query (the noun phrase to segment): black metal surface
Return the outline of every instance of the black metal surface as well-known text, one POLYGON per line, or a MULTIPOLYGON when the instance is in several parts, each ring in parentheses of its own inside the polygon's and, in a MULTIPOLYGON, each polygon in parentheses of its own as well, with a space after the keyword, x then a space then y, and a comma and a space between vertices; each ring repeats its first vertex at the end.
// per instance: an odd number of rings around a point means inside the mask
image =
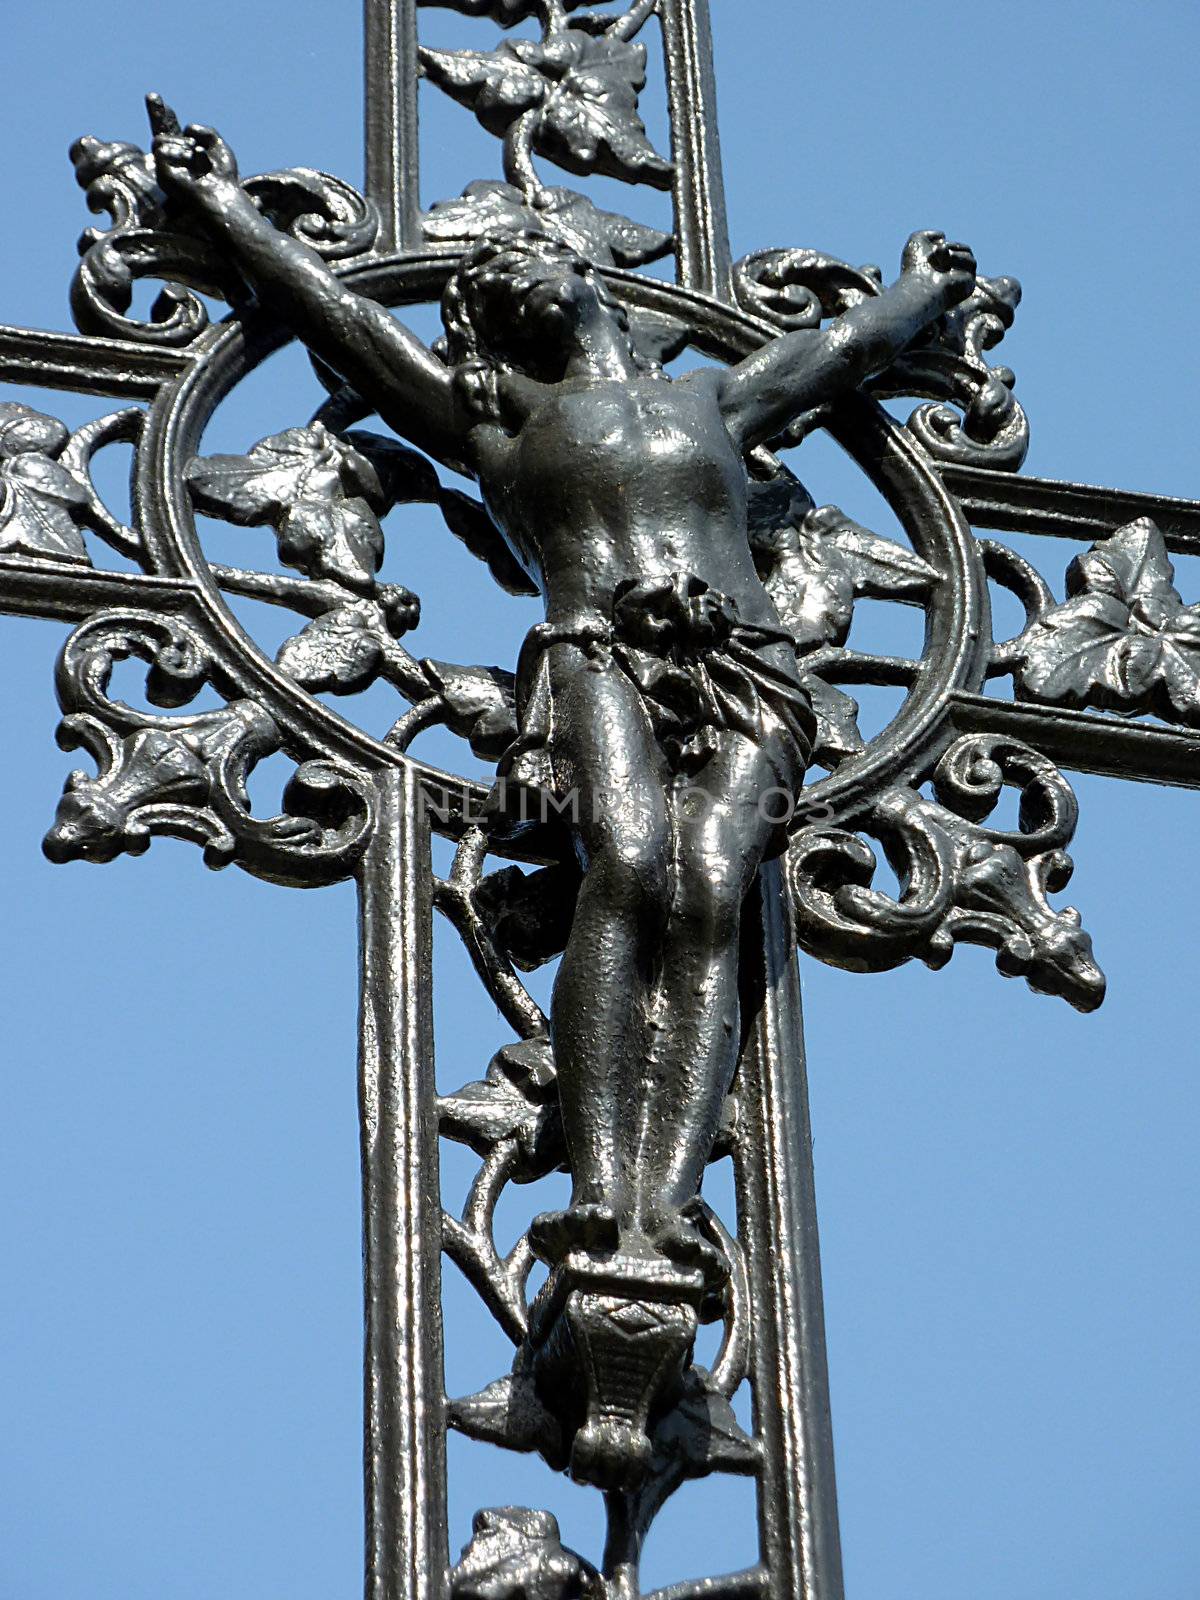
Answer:
POLYGON ((360 1047, 360 1116, 362 1143, 366 1359, 364 1420, 366 1595, 373 1600, 421 1594, 437 1600, 448 1594, 448 1551, 444 1509, 445 1445, 440 1278, 437 1129, 432 1041, 432 906, 428 824, 416 775, 412 770, 385 773, 378 779, 375 832, 360 869, 361 990, 360 1047))
POLYGON ((381 222, 381 245, 390 249, 415 249, 420 247, 419 198, 419 141, 417 97, 411 90, 417 74, 417 33, 415 0, 364 0, 364 78, 365 194, 377 206, 381 222))
POLYGON ((1156 523, 1171 550, 1179 554, 1200 554, 1200 502, 1146 493, 1000 473, 988 469, 947 463, 941 470, 945 483, 959 500, 974 526, 985 529, 1092 540, 1146 516, 1156 523))
POLYGON ((70 778, 45 846, 52 859, 109 860, 169 832, 285 886, 358 881, 362 935, 361 1102, 366 1260, 366 1583, 371 1600, 637 1598, 640 1545, 663 1503, 689 1479, 723 1471, 758 1480, 760 1564, 677 1586, 657 1596, 840 1600, 842 1585, 796 947, 857 972, 947 961, 960 940, 994 947, 1000 971, 1088 1010, 1105 988, 1077 912, 1058 908, 1078 807, 1058 767, 1200 787, 1200 624, 1176 587, 1168 552, 1197 552, 1197 504, 1019 477, 1029 424, 991 350, 1012 322, 1021 292, 935 233, 912 236, 895 283, 811 249, 770 250, 729 262, 707 0, 639 0, 613 15, 550 0, 427 0, 507 27, 533 17, 543 37, 456 53, 418 42, 418 0, 366 0, 366 194, 304 168, 243 179, 225 142, 151 98, 152 148, 80 140, 72 152, 79 184, 112 226, 86 234, 72 298, 79 336, 0 328, 0 380, 114 397, 125 407, 74 433, 30 406, 0 403, 0 610, 75 624, 59 662, 60 741, 97 762, 70 778), (379 578, 387 515, 409 502, 430 504, 505 590, 542 595, 547 621, 505 668, 416 660, 405 647, 419 597, 379 578), (607 1495, 607 1549, 566 1551, 553 1517, 517 1508, 481 1513, 470 1548, 452 1568, 445 1520, 446 1428, 541 1457, 607 1495), (510 1032, 480 1078, 439 1100, 433 1082, 429 933, 435 909, 453 926, 510 1032), (240 380, 291 337, 307 345, 328 394, 314 416, 233 456, 198 457, 204 426, 240 380), (420 213, 416 116, 418 70, 502 140, 501 173, 420 213), (514 1346, 513 1366, 478 1395, 446 1399, 441 1366, 440 1253, 445 1249, 514 1346), (779 454, 818 427, 830 431, 894 509, 907 542, 882 538, 810 497, 779 454), (672 191, 673 237, 548 180, 544 164, 672 191), (920 607, 927 625, 920 659, 883 657, 846 646, 861 598, 920 607), (495 1210, 507 1187, 563 1169, 574 1181, 568 1209, 534 1219, 509 1253, 496 1246, 495 1210), (1093 540, 1058 594, 1023 558, 970 526, 1093 540), (273 536, 286 573, 209 561, 196 511, 273 536), (497 767, 495 790, 424 765, 409 746, 441 723, 497 767), (137 452, 132 525, 111 516, 90 478, 93 456, 119 442, 137 452), (460 1215, 440 1214, 438 1136, 471 1146, 481 1167, 460 1215), (296 615, 296 630, 271 661, 229 607, 251 597, 296 615), (296 767, 280 816, 255 816, 245 782, 255 763, 282 752, 296 767), (649 66, 665 73, 672 124, 671 160, 648 139, 636 105, 649 66), (882 735, 863 739, 851 687, 900 685, 905 703, 882 735), (708 1163, 728 1153, 737 1171, 738 1226, 729 1228, 700 1197, 708 1163), (379 682, 397 693, 397 722, 378 740, 352 721, 353 695, 379 682), (1016 639, 993 639, 989 591, 997 584, 1018 596, 1027 620, 1016 639), (142 660, 152 712, 110 695, 114 662, 142 660), (446 339, 431 351, 403 326, 405 307, 441 302, 446 339), (519 975, 563 956, 548 1018, 519 975), (134 278, 170 285, 149 320, 129 316, 134 278), (691 1362, 700 1321, 724 1328, 711 1373, 691 1362), (902 885, 897 898, 876 889, 870 837, 883 848, 902 885), (446 881, 430 867, 429 824, 457 842, 446 881), (662 363, 690 348, 722 364, 668 380, 662 363), (1006 785, 1021 795, 1017 829, 987 825, 1006 785), (741 1430, 730 1402, 744 1380, 754 1391, 753 1432, 741 1430), (98 571, 83 533, 139 570, 98 571), (921 401, 904 428, 878 402, 899 396, 921 401), (636 270, 674 251, 675 285, 636 270), (474 478, 479 499, 446 485, 439 467, 474 478), (203 296, 224 299, 231 315, 213 327, 203 296), (179 713, 210 685, 220 708, 179 713), (531 1299, 536 1258, 551 1276, 531 1299))

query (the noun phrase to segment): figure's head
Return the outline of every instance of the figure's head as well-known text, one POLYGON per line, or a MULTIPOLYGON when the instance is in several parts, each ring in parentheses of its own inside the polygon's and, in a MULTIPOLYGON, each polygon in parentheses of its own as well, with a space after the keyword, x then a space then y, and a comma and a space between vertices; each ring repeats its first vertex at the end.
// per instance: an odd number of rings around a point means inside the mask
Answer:
POLYGON ((442 302, 446 354, 452 366, 461 367, 481 363, 496 369, 518 370, 532 377, 549 381, 561 377, 566 362, 579 345, 583 329, 598 318, 607 318, 628 338, 629 320, 589 261, 565 243, 541 233, 526 231, 483 238, 465 259, 448 284, 442 302))

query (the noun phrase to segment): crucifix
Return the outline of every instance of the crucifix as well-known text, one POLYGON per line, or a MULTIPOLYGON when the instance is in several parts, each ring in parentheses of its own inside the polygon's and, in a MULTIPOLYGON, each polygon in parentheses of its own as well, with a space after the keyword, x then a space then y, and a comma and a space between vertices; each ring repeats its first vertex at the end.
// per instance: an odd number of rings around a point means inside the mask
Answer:
POLYGON ((947 961, 960 940, 994 947, 1000 971, 1090 1011, 1104 983, 1077 913, 1059 906, 1077 805, 1059 767, 1189 785, 1200 702, 1200 625, 1175 588, 1169 553, 1195 549, 1195 505, 1021 476, 1029 429, 1008 371, 988 359, 1014 318, 1020 290, 936 232, 898 241, 895 275, 798 246, 729 259, 705 0, 644 0, 614 8, 549 0, 439 0, 441 7, 500 24, 470 50, 441 48, 433 5, 367 0, 366 192, 306 168, 246 177, 224 138, 151 96, 143 144, 80 139, 71 154, 89 205, 111 222, 88 232, 72 295, 79 336, 0 331, 0 376, 114 398, 119 408, 72 433, 46 411, 0 402, 0 605, 74 625, 59 660, 60 740, 95 759, 70 777, 45 845, 51 860, 110 860, 168 832, 285 887, 355 880, 362 903, 361 1097, 366 1255, 367 1592, 382 1597, 639 1595, 638 1552, 657 1511, 690 1478, 739 1473, 758 1485, 760 1562, 675 1586, 659 1596, 838 1596, 841 1585, 795 946, 856 972, 947 961), (431 504, 504 591, 540 595, 546 609, 516 663, 455 664, 412 655, 420 598, 379 576, 388 528, 414 503, 431 504), (607 1548, 577 1554, 536 1506, 481 1510, 472 1544, 454 1564, 445 1527, 445 1438, 448 1429, 544 1460, 606 1497, 607 1548), (439 1097, 432 1080, 430 932, 435 913, 454 927, 508 1030, 477 1080, 439 1097), (244 376, 291 339, 311 354, 320 404, 237 456, 205 453, 203 429, 244 376), (498 170, 421 212, 415 104, 421 72, 499 139, 498 170), (513 1344, 512 1365, 477 1395, 444 1394, 439 1306, 442 1253, 461 1269, 513 1344), (810 495, 802 442, 821 428, 888 499, 906 539, 883 538, 810 495), (921 659, 885 656, 849 642, 860 598, 920 608, 927 624, 921 659), (534 1216, 510 1253, 496 1244, 495 1209, 506 1188, 568 1172, 570 1203, 534 1216), (274 533, 283 572, 209 560, 197 515, 274 533), (100 450, 134 444, 137 489, 129 526, 106 509, 89 471, 100 450), (1080 538, 1063 597, 993 531, 1080 538), (228 597, 259 598, 301 619, 272 660, 238 623, 228 597), (495 769, 483 785, 419 759, 421 734, 443 725, 495 769), (379 682, 397 692, 395 725, 377 739, 318 695, 351 697, 379 682), (462 1212, 441 1210, 438 1140, 467 1145, 481 1164, 462 1212), (245 784, 256 763, 281 753, 296 767, 279 816, 256 815, 245 784), (853 687, 898 686, 904 705, 883 734, 863 737, 853 687), (671 111, 670 150, 652 144, 637 107, 649 70, 664 75, 671 111), (728 1156, 737 1175, 736 1237, 703 1200, 705 1168, 728 1156), (115 662, 144 662, 150 711, 110 692, 115 662), (639 184, 671 193, 672 232, 636 220, 639 184), (595 175, 628 184, 633 217, 602 210, 585 192, 595 175), (1024 607, 1020 633, 994 637, 989 596, 999 587, 1024 607), (521 976, 558 960, 552 1005, 544 1013, 521 976), (724 1330, 711 1370, 692 1359, 703 1323, 724 1330), (148 319, 130 313, 140 278, 166 284, 148 319), (404 317, 436 305, 443 333, 422 343, 404 317), (433 874, 430 830, 455 841, 452 872, 433 874), (990 822, 1006 788, 1021 800, 1017 828, 990 822), (900 879, 898 897, 874 884, 880 848, 900 879), (755 1410, 744 1429, 730 1399, 748 1380, 755 1410), (219 709, 187 710, 205 686, 221 695, 219 709), (903 425, 882 402, 919 401, 903 425))

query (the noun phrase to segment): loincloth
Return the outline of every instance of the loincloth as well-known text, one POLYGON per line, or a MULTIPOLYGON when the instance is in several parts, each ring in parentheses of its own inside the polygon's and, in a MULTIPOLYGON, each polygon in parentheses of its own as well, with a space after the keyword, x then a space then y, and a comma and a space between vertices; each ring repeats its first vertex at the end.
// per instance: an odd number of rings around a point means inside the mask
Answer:
POLYGON ((794 641, 784 630, 741 622, 735 602, 692 575, 679 572, 668 579, 631 581, 616 591, 611 622, 592 615, 568 622, 540 624, 531 630, 522 649, 517 678, 518 735, 502 756, 497 773, 507 783, 560 796, 564 787, 555 772, 554 702, 549 653, 557 645, 572 645, 594 662, 613 662, 636 688, 655 736, 674 772, 696 772, 716 751, 722 731, 739 732, 766 753, 781 786, 794 796, 800 793, 817 729, 810 698, 800 683, 762 653, 781 644, 794 653, 794 641))

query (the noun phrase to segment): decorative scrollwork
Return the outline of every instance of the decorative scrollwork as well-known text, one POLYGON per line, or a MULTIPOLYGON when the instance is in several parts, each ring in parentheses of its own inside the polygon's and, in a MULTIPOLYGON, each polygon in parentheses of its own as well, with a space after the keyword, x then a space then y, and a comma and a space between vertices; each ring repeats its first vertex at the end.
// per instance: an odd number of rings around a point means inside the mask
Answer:
MULTIPOLYGON (((999 343, 1013 323, 1022 292, 1016 279, 979 277, 973 295, 945 315, 868 387, 880 398, 922 397, 935 403, 917 408, 907 426, 936 459, 1006 470, 1018 470, 1028 452, 1029 423, 1013 392, 1015 377, 1010 368, 989 366, 985 354, 999 343)), ((855 267, 813 249, 780 249, 754 253, 734 266, 734 288, 740 305, 785 332, 814 327, 883 292, 882 274, 876 266, 855 267)), ((785 442, 796 442, 820 420, 814 415, 792 424, 785 442)))
POLYGON ((798 248, 758 251, 738 261, 733 268, 734 291, 740 306, 772 323, 782 332, 818 327, 822 321, 842 314, 853 306, 877 295, 882 287, 882 270, 874 265, 855 268, 834 257, 815 250, 798 248))
POLYGON ((83 524, 99 535, 110 548, 142 565, 147 565, 146 553, 139 533, 113 516, 105 505, 95 487, 92 477, 92 461, 101 450, 113 444, 131 444, 136 447, 140 441, 146 413, 133 407, 104 416, 75 430, 61 456, 61 464, 70 470, 83 486, 87 499, 81 513, 83 524))
POLYGON ((377 206, 341 178, 310 168, 291 168, 247 178, 241 187, 280 230, 303 242, 329 262, 348 262, 371 251, 378 237, 380 224, 377 206))
POLYGON ((235 274, 211 247, 191 235, 140 228, 118 228, 93 242, 80 264, 71 287, 71 309, 80 332, 107 338, 133 340, 169 348, 181 348, 193 342, 209 325, 209 314, 199 295, 207 294, 234 304, 246 294, 235 274), (143 279, 168 280, 153 304, 149 319, 128 316, 136 282, 143 279))
MULTIPOLYGON (((696 1191, 644 1239, 602 1206, 578 1203, 533 1219, 511 1249, 500 1245, 495 1218, 507 1189, 571 1170, 572 1095, 562 1097, 548 1019, 521 978, 564 950, 582 879, 571 853, 537 870, 487 871, 489 852, 519 837, 500 781, 477 816, 456 814, 457 856, 433 894, 517 1040, 495 1051, 482 1078, 438 1100, 440 1134, 474 1150, 479 1164, 461 1212, 442 1216, 442 1246, 515 1348, 512 1367, 478 1393, 449 1400, 447 1420, 466 1436, 539 1455, 607 1493, 610 1521, 605 1573, 631 1572, 652 1519, 684 1482, 715 1472, 758 1474, 763 1444, 740 1428, 731 1401, 749 1372, 752 1318, 744 1252, 696 1191), (711 1372, 692 1361, 702 1321, 724 1332, 711 1372), (534 1294, 539 1259, 551 1274, 534 1294)), ((309 424, 266 437, 242 454, 191 459, 182 472, 196 510, 235 525, 271 528, 288 575, 212 565, 220 589, 292 609, 304 622, 277 652, 277 669, 307 693, 351 694, 383 680, 409 704, 383 742, 402 752, 420 730, 441 721, 487 759, 503 761, 527 718, 526 681, 502 669, 414 659, 401 642, 419 621, 418 597, 381 579, 387 514, 406 502, 438 505, 448 526, 510 592, 534 589, 481 500, 445 487, 428 459, 404 445, 353 430, 371 407, 315 358, 330 398, 309 424)), ((289 685, 269 708, 245 692, 246 674, 210 659, 204 627, 144 613, 95 618, 69 642, 60 671, 64 743, 91 749, 100 771, 71 776, 46 848, 55 859, 107 860, 164 832, 201 842, 211 866, 232 860, 279 881, 316 882, 353 870, 372 822, 367 778, 314 762, 299 767, 278 817, 253 817, 246 785, 253 766, 304 736, 288 718, 289 685), (214 678, 227 705, 175 718, 134 710, 109 695, 114 661, 131 654, 147 662, 150 700, 179 708, 214 678)), ((865 819, 905 880, 899 902, 873 890, 871 848, 851 835, 802 827, 791 856, 802 943, 845 965, 885 967, 916 956, 941 965, 961 938, 996 946, 999 966, 1088 1007, 1103 987, 1077 918, 1048 904, 1068 875, 1074 799, 1048 763, 1010 740, 957 743, 936 768, 933 800, 906 785, 886 790, 865 819), (1012 835, 984 827, 1006 781, 1022 788, 1022 831, 1012 835)), ((427 235, 449 247, 504 230, 554 236, 606 269, 663 255, 668 238, 540 181, 534 159, 668 188, 672 169, 651 147, 637 111, 646 53, 632 41, 655 1, 570 21, 562 0, 538 0, 542 39, 508 39, 493 53, 424 51, 425 72, 504 139, 506 183, 480 184, 429 214, 427 235)), ((876 535, 831 506, 819 507, 765 449, 751 457, 749 545, 774 611, 770 648, 794 646, 820 719, 816 758, 832 771, 864 752, 855 703, 839 683, 916 683, 924 664, 849 649, 855 604, 868 597, 935 610, 953 584, 960 599, 979 574, 908 522, 918 549, 876 535)), ((182 194, 217 159, 226 200, 263 243, 286 231, 340 264, 372 246, 376 215, 352 190, 307 170, 272 174, 240 185, 273 226, 265 229, 239 196, 233 153, 209 130, 182 135, 168 108, 152 102, 160 167, 131 146, 80 150, 90 203, 113 216, 110 232, 90 235, 80 278, 81 320, 126 333, 133 279, 159 271, 241 307, 253 280, 265 304, 274 280, 242 257, 245 281, 209 270, 202 206, 189 225, 182 194)), ((982 358, 1010 321, 1016 286, 983 282, 969 303, 944 317, 875 387, 963 405, 962 437, 1002 453, 1012 445, 1010 384, 982 358)), ((485 1517, 453 1580, 454 1594, 585 1593, 596 1572, 562 1549, 556 1526, 532 1512, 485 1517)), ((741 304, 782 331, 815 327, 881 295, 882 274, 807 251, 751 257, 735 273, 741 304)), ((701 313, 676 323, 670 301, 607 271, 604 303, 643 356, 704 342, 701 313)), ((68 441, 56 431, 41 442, 83 486, 94 448, 139 434, 133 413, 68 441)), ((177 285, 154 313, 156 339, 186 343, 204 322, 200 299, 177 285)), ((699 1164, 725 1152, 747 1161, 730 1096, 715 1145, 707 1129, 699 1164)), ((935 452, 961 445, 929 406, 910 425, 935 452)), ((523 0, 467 0, 457 8, 509 24, 527 12, 523 0)), ((102 531, 114 547, 141 558, 138 535, 109 519, 102 531)), ((695 623, 709 615, 683 584, 673 594, 695 623)), ((889 426, 892 445, 930 478, 928 463, 889 426)), ((548 829, 537 858, 551 861, 565 837, 548 829)), ((931 270, 938 236, 916 236, 925 268, 931 270)), ((950 261, 957 292, 967 293, 969 266, 950 261)), ((732 311, 734 355, 749 326, 732 311)), ((612 596, 614 639, 629 622, 612 596)), ((434 270, 411 291, 428 296, 440 277, 434 270)), ((726 1077, 711 1095, 715 1123, 726 1077)))
POLYGON ((934 801, 905 785, 891 789, 875 802, 863 830, 880 839, 903 888, 898 902, 870 886, 878 863, 864 840, 843 831, 815 829, 798 834, 790 849, 790 870, 801 946, 827 962, 859 971, 884 971, 917 957, 935 968, 945 965, 958 941, 984 944, 997 950, 997 967, 1007 976, 1023 976, 1034 991, 1058 995, 1085 1012, 1099 1006, 1106 987, 1075 909, 1054 910, 1047 897, 1067 886, 1073 865, 1065 852, 1077 822, 1077 803, 1068 783, 1048 760, 1016 741, 995 734, 962 737, 946 752, 933 775, 934 801), (1009 832, 982 827, 1007 783, 1020 787, 1020 832, 1009 832))
POLYGON ((480 1172, 473 1184, 461 1220, 445 1214, 443 1242, 448 1255, 457 1264, 514 1344, 520 1344, 528 1331, 527 1283, 536 1258, 525 1235, 506 1256, 501 1256, 494 1237, 494 1211, 508 1182, 530 1183, 564 1166, 566 1158, 554 1067, 547 1040, 505 1046, 493 1060, 484 1079, 438 1101, 442 1135, 470 1146, 483 1158, 480 1172))
POLYGON ((935 459, 1013 471, 1021 467, 1029 448, 1029 422, 1013 391, 1015 377, 1010 368, 989 366, 984 353, 997 346, 1012 325, 1022 292, 1015 278, 980 278, 974 294, 940 320, 929 339, 911 348, 874 386, 878 395, 923 395, 934 401, 950 400, 951 405, 931 404, 918 408, 909 419, 909 427, 935 459))
MULTIPOLYGON (((210 295, 236 306, 248 300, 248 291, 235 270, 194 227, 159 186, 153 157, 131 142, 105 142, 85 135, 72 146, 71 158, 90 210, 111 215, 111 229, 87 229, 80 239, 81 263, 72 285, 71 304, 80 332, 177 348, 191 344, 209 325, 209 314, 200 296, 210 295), (127 316, 137 280, 166 280, 148 319, 127 316)), ((379 232, 378 208, 341 179, 311 169, 297 168, 248 178, 242 188, 275 224, 331 261, 344 262, 371 251, 379 232)), ((179 121, 158 95, 147 99, 153 132, 179 131, 179 121)))
POLYGON ((108 695, 115 662, 132 656, 147 662, 149 697, 163 706, 179 706, 192 699, 210 675, 210 660, 200 635, 177 619, 134 612, 99 614, 69 638, 58 663, 57 688, 66 715, 58 732, 63 749, 86 748, 99 763, 98 777, 72 772, 44 847, 51 860, 108 861, 123 853, 142 854, 155 834, 169 834, 202 844, 208 866, 220 867, 234 861, 252 871, 284 883, 320 882, 347 875, 365 844, 371 823, 368 781, 320 760, 301 764, 284 792, 284 814, 264 820, 252 816, 245 783, 254 765, 283 748, 284 739, 272 716, 252 701, 237 698, 219 710, 174 718, 139 711, 108 695))
MULTIPOLYGON (((69 152, 79 186, 83 189, 89 210, 98 214, 106 211, 111 219, 112 231, 142 228, 153 230, 166 227, 166 201, 157 181, 152 160, 139 145, 122 141, 103 141, 87 134, 76 140, 69 152)), ((85 231, 78 242, 81 255, 104 238, 107 230, 92 228, 85 231)))
POLYGON ((503 1016, 520 1036, 528 1041, 545 1038, 549 1031, 548 1019, 517 977, 509 956, 502 952, 495 936, 496 904, 488 908, 483 869, 490 845, 489 831, 478 823, 466 830, 457 850, 450 877, 435 887, 435 902, 460 934, 481 978, 503 1016))
MULTIPOLYGON (((1008 547, 989 539, 979 539, 979 546, 988 578, 1015 596, 1025 613, 1025 625, 1027 629, 1056 606, 1055 597, 1046 581, 1033 565, 1008 547)), ((996 677, 1012 671, 1022 656, 1021 636, 1001 643, 993 643, 988 669, 988 676, 996 677)))
MULTIPOLYGON (((442 1215, 442 1246, 516 1350, 512 1370, 444 1413, 468 1437, 531 1452, 605 1493, 610 1517, 603 1573, 563 1547, 557 1522, 542 1511, 484 1511, 449 1586, 459 1600, 579 1600, 637 1593, 637 1555, 655 1515, 683 1482, 715 1472, 759 1474, 766 1442, 742 1431, 731 1403, 749 1373, 754 1327, 745 1252, 700 1196, 705 1161, 734 1155, 748 1251, 763 1218, 786 1243, 788 1205, 752 1188, 755 1129, 769 1145, 776 1066, 762 1032, 740 1063, 738 916, 762 851, 761 829, 695 839, 681 779, 703 770, 732 813, 748 741, 799 790, 816 709, 820 784, 885 851, 902 884, 895 899, 874 887, 878 856, 857 834, 809 825, 801 803, 789 863, 801 944, 828 961, 861 970, 947 961, 960 940, 994 947, 1000 970, 1091 1010, 1104 986, 1076 912, 1049 903, 1070 878, 1076 799, 1051 762, 1010 738, 975 734, 946 747, 948 718, 978 704, 989 643, 982 571, 969 531, 930 460, 1019 467, 1029 439, 1010 370, 987 364, 1021 298, 1013 279, 975 279, 973 258, 938 235, 914 235, 910 285, 885 306, 882 273, 809 250, 762 251, 734 268, 737 303, 625 272, 671 251, 673 238, 543 182, 538 163, 678 192, 678 232, 685 255, 706 175, 704 153, 679 175, 649 139, 640 111, 647 52, 635 39, 659 0, 416 0, 512 28, 534 17, 541 29, 484 51, 421 51, 424 73, 503 141, 504 180, 476 183, 424 219, 435 254, 379 250, 377 209, 346 183, 306 168, 239 180, 234 155, 212 130, 188 129, 151 96, 157 160, 133 144, 80 139, 71 154, 90 209, 112 224, 85 232, 72 302, 82 331, 161 347, 110 359, 118 392, 157 393, 129 528, 104 507, 90 476, 98 449, 141 440, 142 413, 124 410, 75 432, 26 407, 0 407, 0 559, 80 626, 59 661, 60 743, 92 753, 99 771, 71 774, 45 847, 51 859, 106 861, 172 834, 275 881, 311 885, 354 872, 375 822, 373 774, 440 722, 504 772, 478 809, 450 806, 445 778, 404 761, 404 794, 441 792, 458 848, 447 880, 425 883, 516 1039, 494 1052, 482 1077, 437 1100, 438 1130, 479 1157, 462 1213, 442 1215), (564 273, 545 329, 568 327, 571 304, 608 315, 618 363, 596 363, 598 419, 622 372, 634 387, 688 345, 739 362, 770 333, 810 329, 871 304, 824 348, 856 346, 851 373, 778 437, 787 444, 824 422, 886 495, 916 546, 881 537, 811 498, 764 445, 750 451, 749 542, 762 584, 747 591, 743 546, 725 594, 709 583, 740 534, 741 493, 687 491, 729 464, 726 417, 670 424, 688 455, 656 481, 654 428, 630 418, 621 451, 561 516, 557 554, 533 538, 583 460, 578 431, 527 446, 545 455, 526 479, 490 473, 476 428, 510 422, 504 404, 555 347, 534 316, 539 255, 564 273), (508 593, 545 593, 547 613, 516 670, 415 659, 401 643, 419 622, 418 596, 381 578, 385 516, 405 503, 430 504, 508 593), (610 862, 558 820, 522 835, 504 788, 552 793, 600 722, 630 751, 656 739, 654 807, 637 807, 610 862), (272 307, 307 344, 330 397, 308 425, 270 435, 242 454, 181 461, 234 383, 283 340, 272 307), (476 328, 446 300, 447 339, 407 367, 384 308, 433 300, 473 241, 519 233, 532 279, 513 238, 498 240, 510 301, 480 291, 476 328), (201 562, 179 479, 202 514, 272 530, 288 575, 201 562), (928 612, 924 660, 851 648, 856 603, 870 597, 928 612), (304 620, 269 666, 221 614, 210 576, 223 593, 283 606, 304 620), (508 1189, 573 1169, 571 1206, 536 1217, 510 1250, 500 1246, 496 1217, 508 1189), (382 742, 349 728, 311 697, 354 694, 381 681, 408 704, 382 742), (351 429, 378 407, 442 461, 478 471, 483 500, 449 489, 416 450, 351 429), (912 690, 894 727, 866 749, 849 683, 912 690), (180 716, 136 709, 112 696, 115 663, 143 661, 151 702, 178 711, 210 684, 226 703, 180 716), (575 928, 576 981, 557 990, 558 1035, 522 977, 560 954, 575 928), (281 752, 299 764, 276 816, 253 816, 248 783, 255 765, 281 752), (608 705, 570 709, 589 666, 621 672, 629 729, 608 705), (602 582, 562 590, 598 505, 597 539, 614 553, 602 582), (641 533, 668 499, 701 517, 645 563, 641 533), (573 845, 621 921, 594 934, 576 914, 583 876, 573 845), (48 570, 88 566, 85 529, 146 569, 144 575, 48 570), (235 309, 195 362, 162 351, 191 344, 208 324, 207 296, 235 309), (716 539, 696 573, 661 571, 707 527, 716 539), (585 1170, 608 1070, 604 1172, 585 1170), (702 1322, 724 1332, 711 1372, 692 1362, 702 1322), (147 321, 129 315, 141 278, 167 281, 147 321), (1021 794, 1017 830, 988 826, 1007 784, 1021 794), (873 399, 920 398, 906 437, 873 399), (505 523, 511 549, 485 506, 533 506, 505 523), (693 1045, 689 1010, 724 1037, 693 1045), (510 850, 525 866, 488 871, 491 850, 510 850), (686 1184, 659 1158, 687 1155, 686 1184), (608 512, 629 500, 624 541, 608 512), (302 754, 335 749, 354 769, 302 754), (361 360, 373 324, 382 357, 361 360), (738 1096, 757 1097, 739 1130, 738 1096)), ((1021 597, 1025 631, 992 653, 990 672, 1012 671, 1020 698, 1157 713, 1200 726, 1200 620, 1181 602, 1158 530, 1136 523, 1076 562, 1063 606, 1021 558, 985 542, 986 572, 1021 597)), ((769 1594, 765 1507, 763 1567, 660 1591, 659 1600, 769 1594)), ((368 1128, 368 1186, 395 1178, 393 1128, 368 1128)), ((681 74, 683 8, 665 20, 673 113, 681 74)), ((415 871, 394 786, 383 811, 415 871)), ((396 1275, 371 1316, 395 1326, 396 1275)), ((424 1411, 443 1421, 440 1386, 424 1411)))
POLYGON ((442 1135, 470 1146, 484 1160, 461 1219, 445 1216, 444 1245, 514 1342, 519 1344, 529 1328, 526 1288, 535 1257, 525 1237, 503 1258, 496 1247, 493 1228, 494 1210, 507 1183, 532 1183, 565 1165, 566 1153, 547 1018, 521 982, 495 936, 495 910, 488 910, 484 871, 489 842, 486 830, 477 824, 466 831, 457 851, 449 880, 435 884, 435 903, 459 934, 491 998, 520 1038, 497 1052, 482 1080, 438 1101, 442 1135))

